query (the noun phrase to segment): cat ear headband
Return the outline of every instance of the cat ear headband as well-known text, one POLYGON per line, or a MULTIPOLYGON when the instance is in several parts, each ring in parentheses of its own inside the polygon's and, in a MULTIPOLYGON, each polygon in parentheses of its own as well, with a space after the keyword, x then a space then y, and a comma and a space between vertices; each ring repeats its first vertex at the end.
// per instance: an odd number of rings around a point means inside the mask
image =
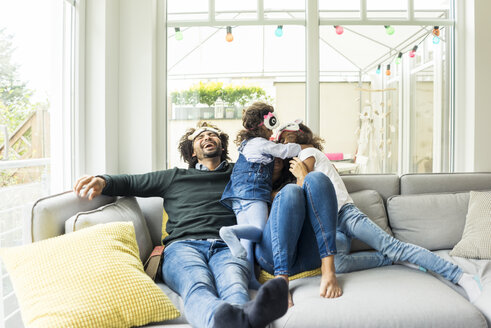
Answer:
POLYGON ((206 131, 210 131, 214 133, 218 136, 220 136, 221 132, 220 130, 210 127, 206 127, 206 126, 195 130, 192 134, 188 136, 188 140, 189 140, 193 141, 198 135, 206 131))
POLYGON ((264 115, 264 121, 259 124, 258 127, 263 125, 270 130, 272 130, 278 127, 279 125, 279 121, 276 116, 273 112, 270 112, 266 115, 264 115))

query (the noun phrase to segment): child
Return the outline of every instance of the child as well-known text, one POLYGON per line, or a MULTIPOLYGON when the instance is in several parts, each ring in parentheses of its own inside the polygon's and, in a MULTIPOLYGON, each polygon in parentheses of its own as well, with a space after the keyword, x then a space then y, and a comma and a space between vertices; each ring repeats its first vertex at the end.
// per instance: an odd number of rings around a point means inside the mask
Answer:
POLYGON ((292 143, 287 145, 279 144, 269 140, 272 135, 272 130, 280 124, 274 114, 274 108, 266 103, 256 102, 245 110, 242 119, 244 129, 239 132, 235 142, 239 147, 239 157, 234 167, 230 180, 223 193, 221 200, 222 204, 234 211, 238 225, 222 227, 219 232, 222 239, 226 242, 234 256, 241 258, 245 258, 249 261, 252 273, 251 277, 250 288, 258 288, 259 284, 254 276, 254 265, 253 242, 259 241, 268 216, 268 206, 271 202, 272 174, 275 157, 286 158, 298 155, 301 149, 300 145, 292 143))
POLYGON ((425 249, 415 245, 404 243, 390 236, 376 225, 363 213, 355 206, 342 180, 332 163, 322 151, 322 139, 314 135, 309 128, 297 120, 282 127, 278 131, 275 139, 283 144, 293 142, 301 144, 311 144, 314 148, 303 149, 298 156, 291 161, 291 170, 293 174, 303 177, 303 172, 318 171, 322 172, 330 178, 334 186, 338 203, 338 225, 336 237, 337 251, 335 258, 335 266, 339 272, 348 272, 392 264, 394 262, 409 266, 418 268, 423 271, 427 269, 441 275, 448 280, 463 287, 469 297, 470 301, 474 302, 481 293, 479 278, 463 272, 459 267, 441 258, 435 254, 425 249), (357 238, 366 243, 379 252, 358 252, 350 255, 351 238, 357 238))

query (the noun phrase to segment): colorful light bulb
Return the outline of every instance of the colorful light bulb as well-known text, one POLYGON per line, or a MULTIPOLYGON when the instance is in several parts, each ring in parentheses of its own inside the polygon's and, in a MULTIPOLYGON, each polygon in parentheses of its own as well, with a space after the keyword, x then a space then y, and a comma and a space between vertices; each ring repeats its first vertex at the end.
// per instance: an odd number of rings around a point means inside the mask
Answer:
POLYGON ((226 39, 227 42, 231 42, 235 39, 234 38, 232 34, 232 28, 231 26, 227 26, 227 30, 226 39))
POLYGON ((440 38, 439 37, 435 35, 433 38, 433 44, 439 44, 440 40, 440 38))
POLYGON ((418 48, 418 47, 416 44, 411 51, 409 53, 409 57, 413 58, 414 56, 415 58, 415 54, 418 48))
POLYGON ((385 25, 387 26, 384 26, 386 30, 386 33, 389 35, 393 35, 395 31, 394 27, 389 25, 385 25))
POLYGON ((392 75, 391 74, 390 65, 391 64, 387 65, 386 74, 388 76, 392 75))
POLYGON ((399 52, 399 53, 395 61, 396 64, 400 64, 400 59, 401 59, 403 54, 401 53, 403 52, 399 52))
POLYGON ((434 28, 432 34, 438 37, 440 36, 440 33, 439 26, 434 26, 434 28))
POLYGON ((376 74, 380 74, 381 70, 381 65, 379 64, 376 70, 376 74))
POLYGON ((336 25, 334 26, 337 34, 339 35, 343 34, 344 30, 344 28, 342 26, 336 25))
POLYGON ((281 37, 283 34, 283 25, 278 25, 277 29, 275 30, 275 34, 277 37, 281 37))
POLYGON ((183 33, 181 32, 179 27, 176 27, 175 30, 175 39, 178 41, 183 40, 183 33))

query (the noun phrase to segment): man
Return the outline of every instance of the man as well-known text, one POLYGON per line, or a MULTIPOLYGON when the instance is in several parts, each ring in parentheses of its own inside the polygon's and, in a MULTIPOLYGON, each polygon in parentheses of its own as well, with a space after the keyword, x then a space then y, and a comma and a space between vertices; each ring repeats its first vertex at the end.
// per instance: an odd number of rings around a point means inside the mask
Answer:
POLYGON ((236 224, 235 215, 218 202, 232 172, 233 164, 228 163, 228 135, 208 123, 200 123, 197 129, 190 129, 180 140, 179 148, 182 157, 189 165, 188 169, 176 168, 139 175, 110 175, 82 177, 75 184, 74 191, 84 197, 91 199, 101 194, 117 196, 162 197, 169 218, 166 228, 169 235, 162 240, 165 246, 162 270, 165 283, 183 297, 185 317, 193 327, 263 327, 286 313, 288 286, 282 278, 270 280, 260 288, 254 301, 249 301, 247 285, 251 274, 247 261, 232 256, 227 246, 219 237, 219 228, 236 224))

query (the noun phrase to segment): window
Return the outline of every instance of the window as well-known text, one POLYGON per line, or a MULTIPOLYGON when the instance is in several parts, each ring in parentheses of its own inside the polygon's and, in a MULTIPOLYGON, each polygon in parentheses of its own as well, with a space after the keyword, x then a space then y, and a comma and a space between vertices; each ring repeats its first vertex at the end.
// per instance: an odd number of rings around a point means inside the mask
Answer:
MULTIPOLYGON (((34 201, 43 196, 61 191, 69 187, 71 182, 71 119, 73 115, 74 55, 74 28, 75 8, 72 2, 60 0, 9 0, 0 2, 0 216, 0 247, 16 246, 30 241, 30 209, 34 201)), ((2 265, 0 285, 0 327, 23 327, 18 306, 9 278, 2 265)))
MULTIPOLYGON (((241 126, 241 110, 254 99, 265 99, 274 105, 282 122, 301 118, 325 140, 325 151, 341 161, 336 163, 340 173, 393 173, 449 171, 452 149, 450 121, 453 93, 450 86, 453 48, 453 0, 399 0, 395 1, 377 0, 330 1, 326 0, 290 1, 209 1, 207 6, 202 2, 168 0, 167 5, 167 60, 168 166, 184 166, 177 151, 178 138, 199 120, 211 120, 226 131, 233 140, 241 126), (230 106, 225 90, 246 86, 260 87, 264 92, 261 96, 249 98, 230 106), (318 39, 306 38, 306 27, 317 21, 318 39), (210 100, 205 97, 212 89, 216 95, 210 100), (414 58, 410 53, 417 44, 414 58)), ((231 159, 238 158, 233 143, 230 148, 231 159)))

